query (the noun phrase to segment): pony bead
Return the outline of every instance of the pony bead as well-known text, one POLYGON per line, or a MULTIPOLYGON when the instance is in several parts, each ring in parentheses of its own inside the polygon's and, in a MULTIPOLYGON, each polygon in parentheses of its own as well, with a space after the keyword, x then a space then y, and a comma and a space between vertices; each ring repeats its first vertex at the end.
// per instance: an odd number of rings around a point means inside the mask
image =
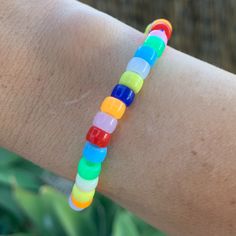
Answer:
POLYGON ((71 193, 68 199, 69 206, 75 211, 82 211, 91 205, 98 182, 100 173, 102 168, 102 164, 106 157, 107 153, 107 148, 112 134, 116 129, 118 121, 124 115, 126 108, 133 104, 135 96, 139 93, 143 86, 145 80, 149 74, 150 70, 154 65, 165 49, 168 41, 172 34, 172 27, 169 21, 162 19, 158 19, 147 26, 145 33, 147 36, 143 44, 138 48, 133 57, 129 62, 124 73, 121 76, 118 84, 113 89, 110 96, 106 97, 101 104, 100 110, 94 117, 92 124, 86 136, 86 142, 82 152, 82 157, 79 162, 77 171, 76 180, 71 193))

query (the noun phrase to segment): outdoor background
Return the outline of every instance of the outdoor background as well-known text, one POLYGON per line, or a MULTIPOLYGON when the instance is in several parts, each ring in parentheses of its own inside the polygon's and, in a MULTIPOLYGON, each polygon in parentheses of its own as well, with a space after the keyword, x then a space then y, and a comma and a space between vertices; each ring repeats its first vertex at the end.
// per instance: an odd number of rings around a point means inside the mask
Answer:
MULTIPOLYGON (((11 153, 4 149, 0 149, 0 235, 39 235, 100 236, 159 236, 164 234, 148 225, 131 213, 121 208, 106 198, 98 194, 92 207, 85 211, 83 214, 75 213, 68 208, 66 198, 63 192, 67 192, 71 188, 71 183, 54 175, 11 153), (59 189, 59 191, 49 186, 51 185, 59 189)), ((169 44, 177 49, 225 69, 235 73, 236 69, 236 1, 231 0, 131 0, 84 0, 83 2, 88 4, 113 16, 142 31, 148 23, 157 18, 163 17, 169 19, 173 24, 174 34, 169 44)))

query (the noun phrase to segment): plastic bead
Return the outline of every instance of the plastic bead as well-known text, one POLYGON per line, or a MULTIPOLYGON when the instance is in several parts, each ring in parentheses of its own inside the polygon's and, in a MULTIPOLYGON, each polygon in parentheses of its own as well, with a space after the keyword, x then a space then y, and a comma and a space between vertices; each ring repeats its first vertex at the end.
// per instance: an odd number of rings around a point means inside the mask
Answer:
POLYGON ((152 26, 152 23, 150 23, 145 29, 144 33, 147 34, 149 34, 150 31, 152 26))
POLYGON ((89 202, 84 202, 82 203, 76 200, 73 195, 70 196, 72 204, 77 208, 82 209, 86 208, 91 205, 92 201, 93 200, 87 201, 89 202))
POLYGON ((159 19, 155 21, 152 24, 150 31, 157 30, 164 30, 165 33, 168 39, 170 39, 172 34, 172 26, 168 20, 164 19, 159 19))
POLYGON ((135 97, 135 94, 133 90, 126 86, 121 84, 117 84, 113 89, 112 94, 111 92, 111 96, 116 98, 120 100, 126 104, 126 106, 130 106, 132 103, 135 97))
POLYGON ((87 134, 86 139, 88 141, 94 145, 98 146, 99 147, 107 147, 110 141, 111 135, 103 130, 95 126, 92 126, 89 130, 87 134))
POLYGON ((172 33, 172 27, 169 21, 162 19, 158 19, 147 26, 145 33, 148 35, 143 45, 138 48, 133 57, 129 62, 124 73, 121 76, 118 84, 113 89, 111 95, 105 98, 101 105, 100 110, 93 119, 93 124, 90 128, 86 136, 87 141, 82 151, 83 155, 78 164, 78 171, 73 189, 68 201, 71 208, 76 211, 81 211, 91 205, 99 179, 99 175, 102 167, 102 163, 105 159, 107 154, 107 146, 109 142, 112 134, 116 128, 118 121, 123 115, 127 107, 131 105, 136 95, 141 89, 146 78, 156 61, 162 54, 172 33))
POLYGON ((155 63, 158 57, 157 53, 156 52, 153 48, 143 45, 145 46, 140 46, 137 50, 134 55, 134 57, 138 57, 143 59, 148 62, 152 68, 155 63))
POLYGON ((150 32, 149 35, 150 36, 155 36, 162 39, 164 42, 166 46, 168 41, 166 34, 161 30, 154 30, 150 32))
POLYGON ((161 56, 165 48, 165 44, 163 40, 160 38, 154 36, 150 36, 145 40, 144 45, 146 45, 152 47, 156 52, 159 58, 161 56))
POLYGON ((82 191, 75 183, 72 190, 72 195, 77 201, 82 203, 90 201, 93 199, 95 193, 95 189, 91 190, 92 191, 86 192, 82 191))
POLYGON ((153 26, 159 23, 165 23, 167 26, 168 24, 168 26, 172 31, 172 26, 170 22, 166 19, 162 18, 158 19, 157 19, 150 24, 153 26))
POLYGON ((75 210, 73 211, 78 211, 78 212, 83 210, 85 208, 79 208, 77 207, 72 203, 71 196, 68 198, 69 207, 70 205, 71 209, 75 210))
POLYGON ((82 157, 79 162, 78 169, 78 174, 83 178, 87 180, 92 180, 98 177, 101 171, 101 163, 93 163, 89 161, 88 161, 83 157, 82 157))
POLYGON ((101 106, 101 111, 106 113, 116 118, 116 119, 120 119, 123 115, 126 109, 126 107, 124 103, 118 99, 110 96, 105 98, 101 106))
POLYGON ((134 91, 136 95, 139 91, 140 91, 143 85, 143 81, 142 77, 135 73, 130 71, 127 71, 123 73, 119 81, 119 84, 122 84, 128 87, 134 91))
POLYGON ((134 72, 138 74, 144 79, 147 77, 150 71, 150 67, 149 63, 145 60, 139 57, 133 57, 129 62, 127 66, 126 71, 130 71, 134 72))
POLYGON ((83 178, 78 174, 77 173, 76 180, 76 184, 82 191, 87 192, 91 191, 96 188, 96 187, 98 183, 99 177, 96 178, 92 180, 87 180, 83 178))
POLYGON ((90 143, 91 142, 86 142, 83 151, 83 157, 88 161, 94 163, 99 163, 103 162, 106 156, 107 152, 107 148, 101 148, 90 143))
POLYGON ((108 133, 113 133, 117 125, 117 119, 116 119, 110 115, 103 112, 98 112, 95 116, 93 121, 93 125, 103 130, 108 133))

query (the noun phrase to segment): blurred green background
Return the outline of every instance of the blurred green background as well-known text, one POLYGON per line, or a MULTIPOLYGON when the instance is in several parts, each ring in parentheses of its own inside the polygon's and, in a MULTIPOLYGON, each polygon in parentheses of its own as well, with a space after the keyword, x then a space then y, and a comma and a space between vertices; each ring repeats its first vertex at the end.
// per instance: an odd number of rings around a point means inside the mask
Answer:
POLYGON ((142 236, 163 236, 164 234, 148 225, 134 215, 118 206, 110 200, 99 194, 96 195, 93 205, 81 214, 73 211, 68 207, 66 195, 59 191, 49 185, 51 182, 55 186, 63 186, 61 190, 67 192, 66 188, 71 189, 71 183, 48 172, 23 159, 17 155, 2 148, 0 150, 0 235, 15 235, 20 236, 27 235, 62 236, 60 235, 77 236, 142 236))
MULTIPOLYGON (((69 209, 65 193, 71 188, 71 183, 44 170, 23 159, 15 154, 11 153, 4 149, 0 149, 0 235, 57 235, 118 236, 159 236, 164 234, 148 225, 134 215, 118 206, 110 200, 101 195, 97 194, 93 206, 86 210, 83 214, 75 213, 69 209)), ((232 72, 236 72, 236 50, 234 50, 236 45, 236 14, 234 14, 236 7, 236 1, 232 0, 164 0, 88 0, 81 1, 86 3, 113 16, 142 31, 146 25, 154 19, 164 17, 170 19, 174 27, 174 33, 170 44, 177 49, 219 66, 232 72)))

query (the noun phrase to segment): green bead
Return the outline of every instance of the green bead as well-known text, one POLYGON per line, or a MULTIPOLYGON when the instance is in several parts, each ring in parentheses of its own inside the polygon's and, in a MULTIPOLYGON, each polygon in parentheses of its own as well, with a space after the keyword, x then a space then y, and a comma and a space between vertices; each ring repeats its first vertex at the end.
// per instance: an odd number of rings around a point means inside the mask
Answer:
POLYGON ((141 76, 136 73, 135 73, 131 71, 127 71, 123 73, 119 81, 119 84, 121 84, 126 86, 132 90, 133 90, 136 95, 141 89, 143 85, 143 80, 141 76))
POLYGON ((154 36, 150 36, 144 41, 144 45, 152 47, 156 52, 159 58, 161 56, 165 48, 165 44, 164 42, 161 38, 154 36))
POLYGON ((78 174, 83 178, 87 180, 92 180, 98 177, 101 171, 101 163, 93 163, 89 161, 88 161, 83 157, 82 157, 79 162, 78 169, 78 174))

